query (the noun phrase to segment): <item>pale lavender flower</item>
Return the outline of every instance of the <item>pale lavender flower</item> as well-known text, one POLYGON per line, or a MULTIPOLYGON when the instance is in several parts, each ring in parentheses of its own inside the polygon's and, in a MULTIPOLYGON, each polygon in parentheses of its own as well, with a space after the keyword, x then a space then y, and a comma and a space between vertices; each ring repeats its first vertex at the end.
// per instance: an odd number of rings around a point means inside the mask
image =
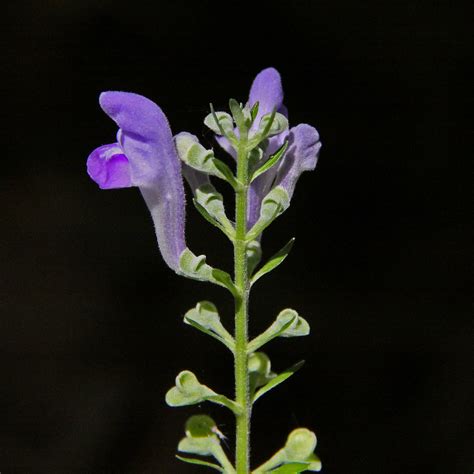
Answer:
POLYGON ((116 122, 119 127, 116 143, 102 146, 92 152, 87 161, 87 169, 90 176, 102 189, 111 189, 135 186, 139 188, 152 215, 159 247, 163 258, 170 268, 177 271, 179 267, 179 257, 186 247, 184 231, 185 221, 185 202, 181 167, 168 121, 161 109, 154 102, 137 94, 122 92, 105 92, 100 95, 99 101, 103 111, 116 122))
MULTIPOLYGON (((256 222, 260 214, 260 208, 263 199, 273 187, 280 186, 285 189, 291 199, 297 181, 302 172, 312 170, 316 167, 319 151, 321 147, 318 133, 314 127, 306 124, 300 124, 269 139, 269 143, 264 156, 264 162, 287 140, 289 145, 278 166, 272 168, 257 178, 251 185, 249 194, 248 223, 249 228, 256 222)), ((251 87, 248 104, 251 108, 257 102, 259 102, 259 112, 254 124, 258 126, 259 121, 262 116, 271 113, 274 109, 288 117, 288 112, 283 103, 283 92, 280 74, 273 68, 267 68, 260 72, 256 77, 251 87)))

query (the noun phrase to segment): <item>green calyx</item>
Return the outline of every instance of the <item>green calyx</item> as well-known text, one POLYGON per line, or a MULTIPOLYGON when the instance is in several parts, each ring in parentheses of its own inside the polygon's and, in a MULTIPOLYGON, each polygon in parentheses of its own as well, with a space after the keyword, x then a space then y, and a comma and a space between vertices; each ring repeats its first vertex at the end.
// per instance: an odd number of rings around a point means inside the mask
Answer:
POLYGON ((185 314, 184 319, 185 323, 194 327, 204 333, 213 337, 221 342, 233 352, 235 344, 233 338, 221 323, 220 318, 215 305, 208 301, 203 301, 198 303, 195 307, 191 309, 185 314))
POLYGON ((235 413, 240 413, 241 409, 237 404, 223 395, 218 394, 208 387, 200 383, 195 375, 190 371, 186 370, 181 372, 180 372, 176 378, 176 385, 168 391, 165 398, 168 405, 174 407, 192 405, 206 401, 225 406, 235 413))
POLYGON ((276 319, 265 331, 250 342, 249 341, 248 348, 249 352, 254 352, 273 339, 277 337, 286 337, 284 338, 307 336, 310 332, 309 323, 294 310, 290 309, 284 309, 279 314, 276 319))
POLYGON ((258 474, 273 473, 284 474, 297 473, 309 471, 315 472, 319 472, 322 466, 321 462, 314 452, 317 442, 316 435, 311 431, 305 428, 299 428, 292 431, 288 437, 285 446, 274 454, 271 458, 252 472, 252 474, 258 474))
POLYGON ((185 436, 178 445, 178 451, 185 453, 203 456, 212 456, 218 461, 219 465, 199 459, 179 456, 177 456, 181 461, 211 468, 225 473, 232 474, 236 472, 226 455, 220 443, 220 437, 223 437, 213 419, 206 415, 195 415, 188 419, 185 428, 185 436))

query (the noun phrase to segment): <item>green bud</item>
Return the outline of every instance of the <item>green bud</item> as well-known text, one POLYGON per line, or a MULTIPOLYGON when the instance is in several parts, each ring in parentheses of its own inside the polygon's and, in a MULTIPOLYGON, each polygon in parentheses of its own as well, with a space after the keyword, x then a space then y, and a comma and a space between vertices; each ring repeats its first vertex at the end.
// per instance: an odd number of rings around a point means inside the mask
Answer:
POLYGON ((234 123, 231 115, 225 112, 215 112, 215 116, 212 112, 205 117, 204 124, 213 131, 216 135, 234 135, 234 123), (217 122, 215 121, 217 117, 217 122))
POLYGON ((287 118, 283 115, 279 113, 273 114, 267 114, 262 117, 257 134, 261 134, 262 138, 278 134, 282 132, 288 128, 288 122, 287 118))
POLYGON ((183 371, 176 377, 176 386, 170 389, 166 395, 166 402, 168 405, 173 407, 191 405, 206 401, 225 406, 236 414, 241 413, 241 408, 236 403, 225 396, 220 394, 218 394, 208 387, 200 383, 195 375, 189 371, 183 371))
POLYGON ((290 199, 286 190, 280 186, 275 186, 267 195, 262 202, 260 213, 260 217, 249 232, 247 237, 253 240, 258 238, 265 228, 267 227, 289 207, 290 199))
POLYGON ((226 288, 233 294, 235 294, 235 288, 233 284, 232 279, 228 273, 212 267, 206 263, 206 256, 203 255, 197 256, 187 248, 180 254, 179 267, 177 273, 192 279, 210 282, 226 288))
POLYGON ((286 455, 288 461, 306 461, 313 453, 317 443, 316 435, 311 431, 305 428, 299 428, 292 431, 288 437, 286 444, 284 448, 286 455))
POLYGON ((250 393, 253 394, 255 390, 267 384, 271 380, 276 376, 271 370, 271 363, 269 357, 265 353, 261 352, 255 352, 249 355, 248 361, 249 381, 250 389, 250 393))
POLYGON ((261 143, 260 145, 256 147, 251 149, 248 156, 248 161, 249 165, 250 175, 253 176, 253 170, 257 169, 259 166, 263 158, 264 152, 264 148, 261 143))
POLYGON ((166 395, 166 403, 170 406, 183 406, 195 404, 203 401, 212 396, 217 395, 214 391, 199 382, 196 376, 191 372, 186 370, 179 373, 176 379, 176 386, 169 390, 166 395))
POLYGON ((184 322, 209 335, 217 339, 228 347, 232 352, 234 349, 234 340, 233 338, 224 327, 221 322, 216 308, 214 304, 208 301, 202 301, 197 304, 195 308, 190 309, 184 316, 184 322))
POLYGON ((187 132, 182 132, 175 137, 175 141, 178 154, 182 161, 192 168, 206 174, 212 175, 228 181, 232 184, 236 182, 232 172, 228 166, 216 158, 212 149, 208 150, 201 145, 197 137, 187 132))
POLYGON ((226 214, 223 201, 223 196, 210 184, 206 184, 196 188, 196 202, 206 210, 210 217, 222 226, 224 230, 231 232, 233 231, 233 226, 227 217, 226 214))
POLYGON ((214 421, 208 415, 196 415, 187 420, 185 429, 186 437, 181 440, 178 446, 178 451, 205 456, 212 456, 219 462, 220 466, 197 459, 179 457, 182 461, 203 466, 210 467, 229 474, 235 474, 235 470, 226 455, 220 444, 219 437, 223 436, 218 429, 214 421))
POLYGON ((194 415, 189 418, 186 423, 185 428, 185 432, 187 437, 196 437, 198 438, 215 436, 217 431, 217 426, 214 420, 210 417, 206 415, 194 415))
POLYGON ((261 213, 261 218, 265 220, 273 219, 287 209, 289 205, 290 200, 287 191, 283 187, 277 186, 271 190, 263 200, 262 204, 261 213))
POLYGON ((189 324, 191 320, 192 321, 197 323, 203 327, 210 330, 214 330, 222 326, 217 310, 216 306, 212 303, 208 301, 202 301, 197 304, 195 308, 190 309, 184 316, 185 322, 189 324))
POLYGON ((265 353, 261 352, 255 352, 249 356, 248 361, 248 369, 250 373, 258 373, 266 377, 271 373, 271 362, 269 358, 265 353))
POLYGON ((193 168, 205 172, 209 173, 213 170, 212 163, 212 159, 215 157, 213 151, 205 149, 194 135, 187 133, 180 133, 175 137, 175 141, 178 154, 181 160, 193 168))
POLYGON ((179 268, 183 275, 193 279, 204 281, 210 281, 212 274, 212 268, 206 262, 206 256, 204 255, 197 256, 193 254, 194 253, 187 248, 181 253, 179 264, 179 268))
POLYGON ((283 337, 294 337, 305 336, 309 334, 310 330, 309 324, 307 322, 304 318, 300 317, 296 311, 292 309, 284 309, 278 314, 276 321, 272 325, 277 333, 279 332, 278 336, 283 337))
POLYGON ((247 244, 246 252, 248 264, 248 272, 250 276, 256 267, 259 263, 261 259, 262 255, 262 251, 261 246, 259 241, 253 240, 247 244))
POLYGON ((254 352, 267 343, 277 337, 296 337, 308 335, 310 331, 310 327, 306 320, 299 316, 295 310, 291 309, 284 309, 279 314, 276 319, 265 331, 249 342, 248 348, 249 352, 254 352))

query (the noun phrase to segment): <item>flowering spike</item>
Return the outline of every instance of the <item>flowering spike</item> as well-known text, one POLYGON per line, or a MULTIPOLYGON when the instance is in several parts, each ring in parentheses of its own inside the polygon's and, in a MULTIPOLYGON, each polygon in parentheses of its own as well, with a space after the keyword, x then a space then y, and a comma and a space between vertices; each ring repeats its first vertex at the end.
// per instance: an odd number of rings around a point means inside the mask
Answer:
MULTIPOLYGON (((214 151, 203 147, 196 136, 184 131, 173 138, 166 116, 156 104, 140 95, 122 92, 105 92, 100 97, 100 106, 118 124, 117 142, 99 147, 90 154, 87 164, 88 173, 101 189, 139 187, 152 215, 161 252, 166 263, 180 275, 218 285, 228 289, 234 299, 235 315, 234 333, 230 334, 222 323, 216 307, 208 301, 202 301, 184 315, 184 322, 224 344, 234 356, 235 398, 231 399, 202 384, 191 371, 181 371, 177 377, 175 385, 165 394, 169 406, 187 406, 207 401, 229 408, 236 417, 235 467, 231 464, 220 443, 225 438, 212 419, 204 415, 191 418, 186 425, 186 436, 178 444, 178 451, 201 456, 213 456, 218 464, 193 457, 177 457, 183 461, 230 474, 250 474, 250 420, 253 403, 294 374, 303 365, 302 361, 277 374, 272 371, 270 358, 258 349, 276 337, 292 338, 307 335, 310 331, 308 322, 292 309, 284 309, 265 331, 250 341, 248 335, 248 317, 249 295, 254 283, 282 263, 291 249, 293 239, 256 271, 262 256, 261 237, 263 231, 289 207, 297 181, 302 172, 315 169, 321 145, 318 132, 312 127, 303 123, 288 130, 288 113, 283 103, 283 92, 280 75, 274 68, 266 68, 257 75, 251 86, 248 100, 245 105, 234 99, 229 100, 230 113, 211 110, 203 122, 216 134, 216 140, 236 161, 235 171, 214 156, 214 151), (183 175, 190 186, 195 206, 204 218, 222 231, 234 245, 234 275, 207 264, 205 255, 195 255, 185 244, 183 175), (228 217, 223 197, 209 177, 217 177, 228 182, 235 190, 235 211, 232 222, 228 217)), ((321 470, 321 463, 314 453, 317 437, 308 429, 297 429, 291 433, 285 446, 251 473, 260 474, 271 472, 285 474, 321 470)))

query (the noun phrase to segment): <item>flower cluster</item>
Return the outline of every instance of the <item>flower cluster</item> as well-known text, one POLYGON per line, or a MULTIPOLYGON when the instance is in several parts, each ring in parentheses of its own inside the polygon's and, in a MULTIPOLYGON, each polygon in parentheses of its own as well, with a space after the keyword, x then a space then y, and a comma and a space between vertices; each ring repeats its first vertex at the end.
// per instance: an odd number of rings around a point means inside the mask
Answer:
MULTIPOLYGON (((180 257, 186 248, 185 237, 185 199, 183 185, 183 175, 194 193, 209 182, 208 175, 191 167, 185 155, 193 145, 198 145, 191 151, 196 153, 196 148, 208 157, 214 154, 201 147, 196 137, 186 132, 182 132, 173 137, 168 120, 159 106, 147 98, 134 93, 109 91, 100 95, 99 102, 104 112, 115 121, 119 128, 116 142, 98 147, 88 156, 87 169, 90 177, 103 189, 139 187, 152 216, 160 250, 168 266, 179 273, 180 257)), ((281 120, 282 130, 267 139, 259 150, 258 165, 264 164, 286 143, 285 150, 277 165, 270 168, 254 179, 249 188, 249 202, 247 215, 248 227, 252 227, 259 219, 264 198, 277 189, 283 189, 288 196, 287 207, 294 191, 297 180, 303 171, 314 170, 321 145, 316 128, 306 124, 300 124, 289 129, 285 120, 281 120)), ((250 130, 251 136, 258 133, 258 127, 263 117, 269 117, 274 110, 284 118, 288 119, 288 112, 283 103, 283 92, 280 75, 273 67, 260 72, 253 82, 244 111, 248 113, 258 104, 258 110, 250 130)), ((216 132, 216 142, 236 159, 236 151, 227 137, 223 136, 218 128, 209 119, 208 123, 216 132)))

